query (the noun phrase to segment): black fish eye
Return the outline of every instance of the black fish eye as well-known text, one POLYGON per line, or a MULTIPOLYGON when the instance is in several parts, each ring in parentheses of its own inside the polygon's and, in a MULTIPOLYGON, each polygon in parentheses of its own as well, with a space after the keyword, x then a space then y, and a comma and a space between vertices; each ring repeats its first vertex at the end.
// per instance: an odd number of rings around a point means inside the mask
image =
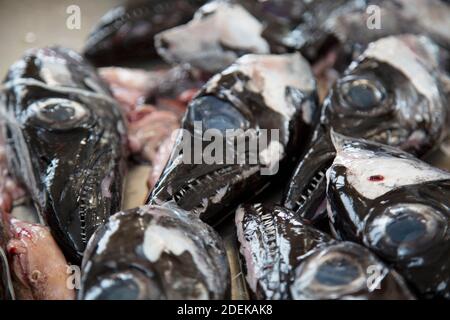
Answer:
POLYGON ((347 251, 337 245, 328 248, 328 250, 319 250, 307 258, 296 271, 295 281, 292 286, 291 293, 295 299, 302 299, 306 297, 319 297, 325 299, 332 299, 361 290, 366 284, 365 268, 360 258, 353 253, 347 251))
POLYGON ((29 116, 37 125, 45 127, 49 129, 62 130, 67 130, 75 128, 84 122, 89 116, 89 110, 81 104, 75 101, 59 98, 52 98, 48 99, 36 101, 28 107, 29 116))
POLYGON ((212 96, 205 96, 194 100, 189 107, 189 115, 192 125, 195 122, 201 123, 203 131, 210 129, 216 129, 225 134, 227 129, 241 129, 245 130, 248 126, 248 122, 242 113, 234 106, 229 102, 217 98, 212 96))
POLYGON ((357 111, 370 113, 384 104, 386 97, 386 91, 379 81, 370 79, 347 77, 340 81, 339 86, 339 90, 342 102, 346 107, 357 111))
POLYGON ((315 276, 316 280, 323 285, 330 286, 341 286, 349 284, 355 280, 359 277, 359 271, 358 266, 354 265, 351 260, 350 260, 345 257, 335 257, 335 258, 324 261, 318 268, 315 276))
POLYGON ((370 247, 381 255, 389 259, 395 259, 410 258, 424 252, 431 247, 438 245, 446 233, 447 223, 443 215, 436 208, 423 204, 399 204, 385 209, 382 214, 377 214, 372 218, 367 220, 365 228, 365 241, 370 247))
POLYGON ((153 282, 140 271, 130 268, 130 270, 105 275, 98 279, 95 286, 89 289, 85 294, 86 299, 91 300, 140 300, 144 297, 149 295, 148 289, 153 291, 151 292, 156 300, 160 294, 160 291, 158 287, 154 286, 153 282))

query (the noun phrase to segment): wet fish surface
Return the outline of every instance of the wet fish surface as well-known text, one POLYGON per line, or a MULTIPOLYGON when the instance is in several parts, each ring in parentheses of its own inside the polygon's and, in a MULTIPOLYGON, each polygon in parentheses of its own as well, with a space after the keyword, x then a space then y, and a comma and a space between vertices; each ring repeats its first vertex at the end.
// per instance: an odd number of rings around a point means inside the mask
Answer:
POLYGON ((310 138, 311 130, 318 116, 315 83, 309 65, 299 54, 285 55, 244 55, 234 64, 209 80, 189 105, 181 127, 184 131, 178 136, 176 144, 168 163, 148 200, 152 203, 163 203, 172 199, 183 209, 197 214, 203 221, 215 225, 224 219, 229 211, 243 200, 255 195, 267 185, 273 177, 272 170, 279 164, 279 170, 288 168, 310 138), (227 130, 235 133, 242 132, 259 145, 257 151, 246 145, 245 155, 255 155, 259 160, 252 163, 247 157, 243 161, 236 159, 237 141, 226 137, 227 130), (209 144, 208 139, 202 134, 213 128, 218 140, 221 144, 217 152, 225 157, 212 161, 195 160, 193 157, 205 155, 209 144), (280 137, 269 136, 265 144, 261 143, 262 129, 276 129, 280 137), (188 139, 193 143, 194 156, 185 150, 188 139), (235 158, 225 159, 230 149, 235 158), (196 125, 201 125, 201 132, 195 132, 196 125), (197 142, 201 149, 194 149, 197 142), (265 168, 267 175, 261 174, 265 168))
POLYGON ((239 4, 225 1, 212 1, 201 7, 195 14, 193 18, 188 24, 175 27, 155 35, 155 45, 161 57, 170 63, 185 64, 211 74, 219 72, 234 62, 238 57, 248 53, 267 54, 271 51, 266 40, 262 37, 263 25, 239 4))
POLYGON ((88 239, 99 225, 120 209, 122 193, 122 182, 125 170, 126 144, 126 129, 120 109, 111 96, 108 88, 100 79, 93 68, 76 53, 68 49, 53 47, 54 48, 33 49, 11 67, 3 84, 4 88, 1 98, 1 113, 5 120, 3 128, 7 144, 9 166, 13 175, 26 187, 37 208, 42 220, 49 225, 53 235, 68 259, 74 262, 80 261, 88 239))
POLYGON ((350 242, 338 242, 326 234, 313 227, 297 216, 294 212, 279 206, 254 204, 240 206, 236 212, 236 222, 240 251, 245 263, 247 283, 256 298, 274 300, 289 299, 413 299, 414 297, 405 284, 404 280, 368 250, 361 246, 350 242), (379 275, 373 282, 371 276, 373 271, 377 271, 379 275))
POLYGON ((366 51, 357 59, 337 81, 323 104, 321 120, 314 133, 314 138, 294 172, 285 195, 284 205, 297 212, 306 219, 317 221, 325 217, 325 173, 336 155, 330 137, 331 130, 347 135, 372 140, 397 147, 419 156, 423 156, 439 145, 445 135, 448 121, 448 99, 443 89, 442 76, 439 61, 439 48, 430 40, 424 36, 404 35, 383 38, 370 44, 366 51))
POLYGON ((384 0, 351 0, 333 1, 313 0, 315 1, 304 1, 300 24, 281 41, 284 45, 301 51, 303 55, 312 61, 316 61, 332 51, 336 53, 334 66, 342 71, 347 67, 350 62, 365 50, 370 43, 384 37, 408 33, 427 36, 446 50, 450 50, 450 36, 447 31, 450 27, 450 6, 440 0, 400 0, 396 1, 384 0))
POLYGON ((404 276, 421 297, 450 299, 450 259, 448 254, 450 250, 450 221, 449 210, 450 174, 427 164, 407 153, 384 145, 334 134, 333 140, 338 153, 328 174, 329 178, 327 193, 330 208, 329 213, 332 229, 340 238, 359 242, 363 244, 389 263, 404 276))
POLYGON ((153 39, 156 34, 166 29, 185 23, 191 19, 194 13, 206 1, 196 0, 167 0, 163 1, 151 0, 129 0, 124 3, 112 9, 105 14, 91 32, 86 42, 84 49, 84 55, 97 66, 117 65, 119 63, 132 61, 138 59, 152 59, 157 58, 157 54, 154 45, 153 39))
POLYGON ((146 206, 115 214, 105 225, 98 230, 90 242, 85 254, 82 267, 82 287, 79 294, 80 299, 159 299, 225 299, 229 297, 230 273, 225 251, 220 238, 214 230, 194 216, 180 209, 175 204, 167 204, 163 206, 146 206))

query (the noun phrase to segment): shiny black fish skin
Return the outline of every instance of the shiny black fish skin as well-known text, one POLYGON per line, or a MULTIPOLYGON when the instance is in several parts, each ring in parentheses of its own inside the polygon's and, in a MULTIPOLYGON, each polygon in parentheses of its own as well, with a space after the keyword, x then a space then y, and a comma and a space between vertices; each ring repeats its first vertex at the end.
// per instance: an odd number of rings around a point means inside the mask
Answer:
MULTIPOLYGON (((252 130, 257 133, 264 129, 279 129, 279 142, 269 136, 265 152, 271 145, 282 149, 282 156, 273 160, 271 156, 266 164, 259 161, 255 165, 247 161, 243 164, 236 162, 221 164, 217 163, 207 164, 202 160, 199 164, 182 162, 183 141, 179 139, 162 175, 148 199, 150 203, 162 203, 174 199, 181 208, 196 214, 204 221, 214 226, 224 219, 231 210, 244 201, 256 195, 274 179, 273 174, 262 174, 263 167, 279 161, 279 172, 289 169, 310 138, 311 130, 318 119, 317 100, 314 80, 308 64, 300 55, 246 55, 238 59, 236 63, 212 78, 203 88, 190 104, 181 127, 200 143, 203 152, 210 142, 202 141, 202 137, 194 133, 194 122, 202 122, 203 130, 216 129, 223 133, 228 129, 252 130), (276 90, 280 85, 283 90, 276 90)), ((228 140, 223 143, 224 148, 229 145, 228 140)), ((258 150, 259 155, 264 150, 258 150)), ((232 148, 236 151, 235 144, 232 148)))
POLYGON ((411 285, 421 297, 450 299, 450 219, 450 174, 430 166, 404 152, 371 142, 336 135, 335 140, 338 156, 330 170, 327 196, 330 206, 330 218, 333 230, 340 238, 360 242, 393 266, 411 285), (398 171, 389 170, 389 167, 398 168, 398 171), (365 173, 359 175, 362 166, 365 173))
POLYGON ((241 206, 236 210, 235 223, 236 221, 238 239, 240 243, 240 252, 246 264, 246 279, 252 292, 257 299, 272 299, 276 300, 291 299, 290 287, 294 281, 293 272, 299 262, 299 258, 312 249, 317 248, 333 241, 331 237, 307 225, 292 212, 281 207, 275 206, 264 206, 260 204, 246 204, 241 206))
POLYGON ((305 155, 299 163, 289 183, 285 196, 284 205, 312 222, 325 219, 325 173, 334 159, 335 151, 330 138, 330 130, 350 136, 363 138, 398 147, 418 156, 423 156, 439 145, 445 135, 448 121, 448 99, 443 90, 442 75, 439 66, 438 47, 427 38, 413 35, 384 38, 372 43, 369 47, 346 71, 332 88, 322 107, 321 123, 317 127, 312 141, 305 155))
POLYGON ((156 300, 189 299, 228 299, 231 279, 225 250, 218 234, 210 227, 195 217, 171 204, 163 206, 146 206, 118 213, 111 217, 109 221, 96 232, 89 244, 82 265, 82 286, 78 298, 91 300, 122 299, 156 300))
POLYGON ((267 0, 263 1, 245 0, 234 0, 234 2, 241 4, 259 20, 264 24, 263 36, 269 43, 271 48, 271 52, 276 53, 284 53, 291 49, 286 47, 285 40, 294 28, 300 24, 303 18, 303 14, 309 9, 307 2, 309 1, 297 0, 267 0))
POLYGON ((239 207, 236 212, 236 223, 241 255, 245 263, 246 279, 252 292, 257 299, 273 300, 300 299, 412 299, 413 296, 400 276, 386 266, 374 255, 362 246, 348 242, 338 242, 300 219, 291 211, 282 207, 276 206, 256 204, 250 205, 245 204, 239 207), (381 276, 379 289, 369 289, 368 284, 372 285, 370 267, 379 271, 381 276))
POLYGON ((151 0, 139 0, 135 1, 128 1, 123 5, 118 6, 112 9, 104 15, 98 24, 91 32, 87 40, 84 50, 84 56, 98 66, 116 65, 118 63, 135 59, 151 59, 157 57, 153 39, 154 35, 166 29, 185 23, 191 19, 196 9, 207 1, 197 0, 167 0, 163 1, 151 0))
POLYGON ((447 31, 450 27, 450 6, 441 0, 398 0, 394 1, 388 0, 339 0, 335 1, 321 0, 314 0, 305 2, 301 17, 301 22, 290 34, 286 35, 282 41, 287 48, 296 49, 311 61, 316 61, 332 50, 338 55, 335 67, 343 71, 352 60, 360 54, 370 43, 386 36, 399 35, 407 33, 425 35, 431 38, 442 47, 449 51, 450 47, 450 37, 447 31))
POLYGON ((108 88, 99 78, 95 70, 73 51, 59 47, 30 50, 23 58, 12 66, 3 84, 4 90, 2 97, 1 112, 5 120, 4 133, 7 143, 9 165, 16 178, 26 186, 44 222, 48 224, 56 240, 68 259, 75 263, 80 261, 87 242, 96 228, 112 214, 120 210, 126 153, 125 146, 126 129, 119 107, 111 97, 108 88))

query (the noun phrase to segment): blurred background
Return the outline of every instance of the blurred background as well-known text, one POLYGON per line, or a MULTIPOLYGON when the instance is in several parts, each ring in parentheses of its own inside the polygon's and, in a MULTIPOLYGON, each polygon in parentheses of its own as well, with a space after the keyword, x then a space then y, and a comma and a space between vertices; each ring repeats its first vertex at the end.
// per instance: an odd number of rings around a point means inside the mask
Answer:
POLYGON ((19 59, 25 50, 34 47, 39 47, 56 44, 79 50, 81 49, 91 29, 106 12, 107 10, 123 1, 117 0, 22 0, 17 1, 9 0, 0 0, 0 37, 1 41, 0 50, 0 78, 3 79, 10 65, 15 61, 19 59), (71 14, 66 12, 68 7, 75 5, 80 8, 80 29, 68 29, 66 20, 70 19, 71 14))

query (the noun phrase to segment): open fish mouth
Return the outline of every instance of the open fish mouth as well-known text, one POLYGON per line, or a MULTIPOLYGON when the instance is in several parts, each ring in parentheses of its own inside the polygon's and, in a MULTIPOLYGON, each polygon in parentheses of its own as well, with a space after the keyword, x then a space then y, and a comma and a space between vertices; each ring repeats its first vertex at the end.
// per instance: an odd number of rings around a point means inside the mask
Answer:
POLYGON ((108 216, 120 209, 123 177, 125 172, 125 137, 126 131, 120 108, 109 94, 109 89, 100 79, 94 68, 75 52, 64 48, 56 47, 30 50, 23 58, 12 66, 4 83, 5 89, 1 106, 6 120, 3 128, 11 156, 8 160, 13 175, 26 186, 43 222, 49 225, 52 233, 67 258, 75 264, 80 261, 89 238, 100 224, 106 221, 108 216))
POLYGON ((240 253, 243 259, 247 283, 253 294, 256 298, 273 300, 286 299, 292 299, 290 289, 294 279, 293 273, 302 256, 312 249, 324 245, 332 240, 329 236, 309 226, 291 211, 279 206, 264 205, 260 203, 253 204, 242 204, 236 211, 235 220, 240 248, 240 253))
POLYGON ((260 204, 244 204, 237 209, 235 219, 241 255, 245 264, 246 279, 252 292, 257 298, 273 300, 288 299, 414 299, 412 295, 401 276, 387 266, 368 250, 360 245, 349 242, 338 242, 300 218, 293 212, 283 207, 260 204), (379 272, 375 288, 369 278, 371 271, 370 267, 379 272))
POLYGON ((446 108, 447 98, 443 93, 440 72, 437 66, 439 48, 430 40, 421 36, 404 35, 379 39, 372 43, 347 69, 331 90, 323 105, 320 124, 315 129, 314 138, 293 174, 283 201, 287 207, 294 210, 301 216, 312 221, 322 221, 326 219, 324 202, 325 194, 325 185, 322 172, 333 162, 335 151, 330 137, 333 131, 349 136, 362 138, 397 147, 418 156, 425 155, 441 142, 445 133, 445 126, 448 116, 446 108), (416 81, 419 73, 423 81, 416 81), (402 56, 402 61, 398 59, 397 53, 402 56), (388 50, 390 55, 384 55, 388 50), (412 72, 413 68, 418 73, 412 72))
MULTIPOLYGON (((238 190, 242 189, 243 194, 238 196, 243 197, 249 196, 248 192, 245 193, 245 188, 252 179, 260 173, 260 166, 250 166, 228 165, 216 169, 195 177, 190 178, 187 174, 182 181, 177 180, 167 184, 169 185, 161 189, 156 185, 153 195, 150 200, 156 204, 162 204, 172 200, 182 208, 200 217, 205 221, 214 225, 219 223, 228 216, 227 211, 233 207, 233 202, 230 201, 230 190, 236 190, 235 193, 239 193, 238 190), (208 210, 213 212, 218 209, 224 210, 224 214, 221 218, 209 215, 208 210)), ((191 171, 187 168, 186 172, 191 171)))
POLYGON ((324 211, 326 183, 326 172, 334 159, 335 151, 327 133, 323 133, 320 129, 315 139, 309 146, 303 158, 299 163, 293 174, 289 183, 283 200, 284 206, 294 211, 301 217, 310 221, 318 221, 324 217, 323 212, 324 211))
POLYGON ((281 174, 278 170, 290 165, 297 159, 309 139, 319 114, 316 102, 315 82, 308 63, 298 54, 274 55, 262 55, 248 54, 240 58, 232 65, 209 80, 189 105, 177 141, 164 171, 146 202, 159 204, 172 199, 185 210, 195 212, 206 222, 215 225, 224 219, 241 202, 258 194, 277 176, 281 174), (195 155, 204 156, 209 145, 203 135, 208 131, 218 133, 220 137, 213 136, 222 142, 216 152, 223 157, 217 161, 195 161, 195 155), (186 162, 184 156, 194 157, 194 162, 186 162), (187 153, 185 149, 186 142, 192 146, 187 153), (229 161, 229 150, 234 157, 229 161), (197 141, 200 148, 195 148, 197 141), (192 155, 192 150, 197 153, 192 155))

